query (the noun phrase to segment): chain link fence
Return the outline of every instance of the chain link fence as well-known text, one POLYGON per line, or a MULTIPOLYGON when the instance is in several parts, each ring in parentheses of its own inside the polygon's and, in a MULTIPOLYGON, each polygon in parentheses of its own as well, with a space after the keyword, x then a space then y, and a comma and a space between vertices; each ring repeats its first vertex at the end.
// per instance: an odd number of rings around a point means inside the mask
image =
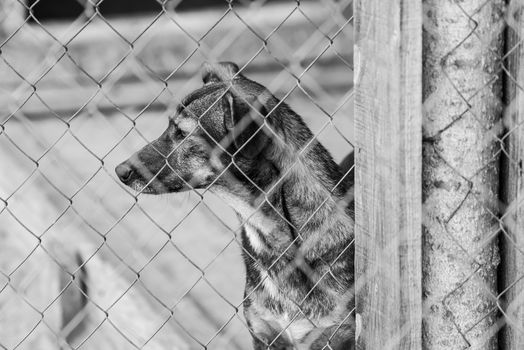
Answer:
MULTIPOLYGON (((127 189, 114 174, 115 166, 160 135, 186 94, 202 86, 201 67, 205 61, 237 61, 242 74, 264 85, 299 114, 338 164, 353 150, 353 5, 351 1, 224 2, 215 7, 179 11, 179 1, 156 2, 157 12, 131 16, 105 16, 103 5, 111 0, 79 2, 81 15, 65 21, 42 20, 37 14, 44 1, 29 2, 3 1, 0 10, 0 161, 2 172, 0 180, 0 347, 6 349, 89 348, 251 349, 253 333, 243 315, 245 272, 240 255, 251 255, 242 243, 242 223, 224 200, 206 190, 192 190, 179 194, 148 196, 127 189)), ((426 349, 521 349, 524 344, 523 284, 524 268, 522 241, 524 230, 522 197, 524 140, 523 132, 523 1, 486 0, 442 1, 424 0, 423 5, 423 93, 422 198, 423 209, 422 252, 422 347, 426 349)), ((265 345, 274 346, 304 317, 303 300, 293 300, 298 310, 265 345)), ((262 190, 262 196, 299 237, 302 227, 295 227, 283 208, 271 203, 270 191, 262 190)), ((384 348, 398 348, 410 327, 382 341, 384 348)), ((315 290, 341 257, 337 256, 330 262, 327 274, 313 278, 315 290)), ((356 276, 356 292, 370 276, 356 276)), ((349 306, 340 325, 356 314, 349 306)), ((270 283, 261 281, 254 289, 271 288, 270 283)), ((318 349, 331 349, 330 337, 318 349)), ((319 199, 316 214, 329 197, 319 199)), ((290 272, 302 268, 293 260, 290 272)), ((217 143, 215 148, 224 151, 227 147, 217 143)))
MULTIPOLYGON (((231 61, 239 64, 242 74, 261 83, 293 108, 339 164, 352 150, 353 29, 351 1, 226 1, 190 10, 181 1, 152 1, 155 11, 130 15, 107 15, 111 0, 70 2, 82 11, 76 16, 58 20, 44 17, 51 2, 11 0, 0 3, 0 199, 0 349, 84 348, 141 349, 251 349, 252 335, 243 314, 245 274, 240 254, 249 254, 242 244, 242 226, 227 202, 206 190, 190 190, 179 194, 148 196, 130 190, 120 182, 113 171, 117 165, 160 134, 186 94, 202 86, 201 67, 204 62, 231 61)), ((284 336, 300 315, 294 315, 281 328, 284 336)), ((353 318, 353 309, 347 309, 342 319, 353 318)), ((322 288, 322 275, 315 285, 322 288)), ((330 348, 330 338, 321 345, 330 348)), ((324 198, 315 212, 329 199, 324 198)), ((302 315, 300 300, 295 300, 302 315)))

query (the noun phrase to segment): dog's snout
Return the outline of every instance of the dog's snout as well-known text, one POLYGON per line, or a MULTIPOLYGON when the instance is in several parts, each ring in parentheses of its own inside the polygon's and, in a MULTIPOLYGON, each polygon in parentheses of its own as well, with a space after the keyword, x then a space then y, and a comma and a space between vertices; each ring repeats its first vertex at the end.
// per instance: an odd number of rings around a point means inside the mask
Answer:
POLYGON ((126 162, 122 163, 116 167, 115 171, 118 177, 122 182, 127 184, 132 178, 133 173, 134 171, 130 165, 126 162))

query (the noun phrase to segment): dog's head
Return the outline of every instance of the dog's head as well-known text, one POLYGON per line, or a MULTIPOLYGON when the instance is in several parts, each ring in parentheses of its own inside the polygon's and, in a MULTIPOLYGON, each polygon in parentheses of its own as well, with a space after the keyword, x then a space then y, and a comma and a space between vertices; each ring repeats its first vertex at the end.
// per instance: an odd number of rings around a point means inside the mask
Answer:
POLYGON ((145 193, 157 194, 187 190, 193 188, 205 188, 216 182, 232 163, 233 159, 241 161, 245 159, 256 160, 264 151, 270 140, 268 126, 263 123, 267 116, 269 104, 274 105, 276 100, 264 87, 239 74, 239 68, 235 64, 227 62, 204 66, 202 74, 204 86, 186 96, 178 107, 175 115, 170 117, 168 127, 160 137, 147 145, 116 167, 116 173, 121 181, 135 190, 145 193))

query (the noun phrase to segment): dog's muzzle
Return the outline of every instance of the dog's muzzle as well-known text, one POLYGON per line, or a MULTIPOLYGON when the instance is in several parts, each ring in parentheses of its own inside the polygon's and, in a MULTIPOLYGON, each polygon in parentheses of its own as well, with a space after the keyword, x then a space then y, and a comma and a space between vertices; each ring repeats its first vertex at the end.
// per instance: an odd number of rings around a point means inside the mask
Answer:
POLYGON ((119 164, 115 169, 115 171, 117 175, 121 182, 127 185, 131 184, 130 183, 133 179, 134 171, 132 167, 126 162, 119 164))

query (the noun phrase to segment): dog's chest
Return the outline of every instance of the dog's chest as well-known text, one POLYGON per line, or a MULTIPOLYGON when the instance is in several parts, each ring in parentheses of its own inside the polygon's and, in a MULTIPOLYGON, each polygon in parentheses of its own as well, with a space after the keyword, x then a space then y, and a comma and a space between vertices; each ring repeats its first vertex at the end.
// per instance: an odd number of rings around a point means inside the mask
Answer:
POLYGON ((256 228, 251 225, 251 223, 247 223, 249 224, 244 225, 245 233, 251 247, 255 253, 260 253, 268 248, 264 238, 261 233, 256 228))
POLYGON ((352 309, 353 291, 340 294, 329 293, 336 299, 336 304, 331 308, 321 310, 326 303, 319 299, 307 299, 298 306, 298 301, 302 300, 302 296, 296 295, 284 285, 274 284, 278 292, 273 292, 273 286, 269 287, 263 282, 270 279, 262 274, 262 282, 251 296, 251 302, 246 310, 246 316, 252 324, 254 333, 275 336, 280 334, 290 342, 301 346, 296 349, 310 349, 305 345, 310 344, 327 335, 328 337, 343 324, 347 325, 352 309))
MULTIPOLYGON (((292 314, 284 313, 277 316, 269 311, 265 312, 256 307, 255 316, 250 318, 253 332, 263 338, 265 338, 268 343, 277 338, 290 345, 293 344, 294 348, 300 350, 304 350, 317 349, 317 347, 311 347, 313 343, 317 343, 319 339, 326 335, 331 335, 341 325, 341 321, 337 314, 322 318, 311 318, 304 317, 299 314, 292 314)), ((250 316, 248 311, 247 317, 250 316)))
POLYGON ((306 319, 297 319, 293 320, 293 318, 286 314, 281 318, 277 319, 281 330, 284 330, 284 332, 290 340, 291 339, 297 341, 303 340, 309 333, 316 329, 312 322, 306 319))

